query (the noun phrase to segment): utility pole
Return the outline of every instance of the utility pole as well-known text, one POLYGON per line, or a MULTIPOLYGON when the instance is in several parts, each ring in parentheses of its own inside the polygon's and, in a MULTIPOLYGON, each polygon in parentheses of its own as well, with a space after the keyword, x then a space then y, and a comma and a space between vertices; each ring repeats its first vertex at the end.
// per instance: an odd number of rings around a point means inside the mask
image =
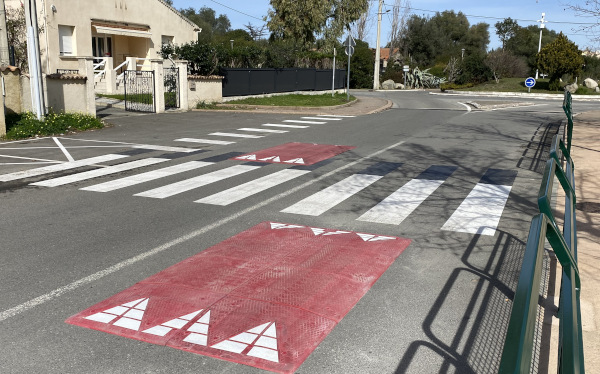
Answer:
MULTIPOLYGON (((547 21, 545 21, 545 13, 542 13, 542 17, 539 21, 538 19, 537 22, 540 22, 540 36, 539 41, 538 54, 540 53, 541 49, 542 35, 542 31, 545 27, 545 23, 547 23, 547 21)), ((536 74, 535 79, 537 80, 539 76, 539 72, 537 68, 536 69, 536 74)))
POLYGON ((380 34, 381 28, 382 14, 383 0, 379 0, 378 17, 377 31, 376 50, 374 70, 374 78, 373 89, 378 91, 379 87, 379 82, 380 60, 380 34))
POLYGON ((10 58, 9 54, 9 50, 6 19, 5 6, 5 0, 0 0, 0 66, 9 65, 10 58))
POLYGON ((41 120, 45 113, 44 91, 43 90, 41 66, 38 31, 36 0, 24 0, 25 10, 25 14, 27 30, 28 64, 29 64, 30 82, 33 109, 36 113, 38 120, 41 120))

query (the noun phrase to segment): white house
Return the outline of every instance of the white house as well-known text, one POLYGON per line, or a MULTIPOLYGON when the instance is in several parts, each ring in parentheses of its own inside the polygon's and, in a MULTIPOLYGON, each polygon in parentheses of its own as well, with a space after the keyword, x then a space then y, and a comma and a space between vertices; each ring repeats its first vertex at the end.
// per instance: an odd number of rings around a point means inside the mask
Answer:
MULTIPOLYGON (((161 58, 158 54, 163 43, 172 43, 181 44, 197 40, 197 34, 200 30, 196 25, 162 0, 36 0, 39 24, 42 31, 39 36, 41 55, 42 71, 47 74, 56 73, 58 69, 78 69, 78 58, 89 56, 100 58, 112 57, 113 66, 117 67, 129 57, 144 59, 161 58)), ((22 6, 22 0, 6 0, 6 7, 15 7, 22 6)))

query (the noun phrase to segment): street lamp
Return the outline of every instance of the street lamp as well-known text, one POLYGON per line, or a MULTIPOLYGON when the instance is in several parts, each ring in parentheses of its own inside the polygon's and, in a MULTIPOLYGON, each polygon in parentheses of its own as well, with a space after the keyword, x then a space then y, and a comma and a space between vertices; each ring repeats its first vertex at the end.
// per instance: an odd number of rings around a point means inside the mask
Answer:
POLYGON ((230 40, 231 45, 231 49, 233 50, 233 46, 234 40, 232 40, 234 39, 230 40))
MULTIPOLYGON (((538 19, 537 22, 540 22, 540 36, 539 41, 538 54, 539 54, 541 50, 542 34, 542 29, 546 28, 545 27, 545 23, 547 23, 547 21, 545 19, 545 13, 542 13, 542 17, 539 21, 538 19)), ((539 75, 538 74, 539 72, 537 68, 536 69, 536 74, 535 79, 537 80, 539 75)))
POLYGON ((465 48, 462 48, 461 51, 461 60, 464 60, 464 56, 465 48))

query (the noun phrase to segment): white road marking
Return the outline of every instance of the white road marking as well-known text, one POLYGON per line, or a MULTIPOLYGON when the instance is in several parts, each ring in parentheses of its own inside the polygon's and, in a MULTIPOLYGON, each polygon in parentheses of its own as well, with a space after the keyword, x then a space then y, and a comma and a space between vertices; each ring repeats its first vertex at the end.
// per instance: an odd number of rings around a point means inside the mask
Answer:
POLYGON ((106 182, 83 188, 80 190, 99 192, 107 192, 135 185, 173 175, 180 173, 189 171, 214 164, 213 162, 191 161, 188 162, 136 175, 126 177, 111 181, 106 182))
POLYGON ((246 134, 231 133, 215 132, 216 133, 211 133, 207 135, 220 136, 230 137, 245 138, 261 138, 265 136, 252 135, 246 134))
POLYGON ((317 115, 320 117, 332 117, 337 118, 335 117, 344 118, 354 118, 357 116, 347 115, 329 115, 331 114, 325 115, 325 114, 323 115, 317 115))
POLYGON ((302 119, 311 120, 319 120, 321 121, 325 119, 335 121, 341 121, 342 119, 343 118, 329 117, 331 118, 317 117, 301 117, 302 119))
POLYGON ((478 183, 457 209, 443 226, 442 230, 494 236, 495 232, 511 190, 512 186, 496 185, 492 184, 478 183))
POLYGON ((297 120, 285 120, 282 122, 291 123, 308 124, 326 124, 326 122, 311 121, 297 120))
POLYGON ((64 154, 68 161, 71 162, 76 161, 56 137, 51 138, 54 140, 54 141, 64 154))
POLYGON ((228 205, 283 183, 311 172, 306 170, 285 169, 277 172, 254 180, 234 187, 201 199, 194 202, 200 203, 224 206, 228 205))
POLYGON ((186 138, 180 138, 182 139, 177 139, 173 141, 185 142, 189 142, 205 144, 228 145, 230 144, 234 144, 237 142, 228 141, 214 140, 206 139, 186 138))
POLYGON ((64 163, 64 161, 49 160, 45 159, 33 158, 16 156, 6 155, 0 155, 0 157, 11 158, 19 159, 36 161, 48 163, 64 163))
POLYGON ((240 128, 236 130, 242 131, 257 132, 277 133, 286 133, 290 131, 282 130, 263 129, 257 128, 240 128))
POLYGON ((88 166, 97 164, 103 162, 115 160, 127 157, 126 155, 110 154, 81 160, 54 165, 17 172, 1 175, 0 176, 0 181, 4 182, 37 176, 76 168, 83 166, 88 166))
POLYGON ((9 309, 0 312, 0 322, 25 312, 29 310, 58 298, 66 293, 70 292, 99 280, 105 277, 160 253, 164 252, 174 247, 212 231, 283 198, 291 195, 299 191, 346 169, 379 155, 404 143, 403 140, 366 156, 342 166, 329 172, 261 202, 187 234, 174 239, 166 243, 139 254, 88 276, 75 281, 32 299, 9 309))
POLYGON ((160 151, 175 152, 190 153, 198 151, 198 149, 191 148, 175 147, 164 146, 148 145, 132 145, 132 148, 141 149, 157 150, 160 151))
POLYGON ((459 104, 464 106, 465 108, 466 106, 467 112, 471 112, 472 110, 471 106, 467 104, 460 102, 456 102, 459 104))
POLYGON ((363 174, 354 174, 331 186, 302 200, 295 204, 280 212, 316 216, 320 215, 378 180, 382 178, 382 176, 363 174))
POLYGON ((156 145, 140 144, 123 142, 109 141, 93 140, 73 138, 67 138, 57 137, 60 139, 66 139, 74 141, 89 142, 104 143, 117 144, 121 144, 129 146, 132 148, 165 151, 190 153, 198 151, 198 149, 185 148, 181 147, 171 147, 156 145))
POLYGON ((54 187, 86 180, 117 173, 163 162, 168 161, 168 159, 160 158, 148 158, 107 167, 100 169, 93 170, 74 174, 42 181, 33 183, 30 185, 49 187, 54 187))
POLYGON ((0 163, 0 166, 17 165, 38 165, 42 164, 59 163, 63 163, 61 162, 35 162, 19 163, 15 162, 13 163, 0 163))
POLYGON ((140 193, 133 195, 138 196, 162 199, 194 189, 228 178, 251 171, 261 167, 259 166, 238 165, 209 173, 168 185, 140 193))
POLYGON ((443 184, 444 180, 413 179, 407 183, 371 209, 358 218, 357 220, 370 222, 399 225, 405 219, 428 197, 441 185, 443 184))
POLYGON ((311 126, 295 125, 276 124, 263 124, 262 126, 274 127, 289 128, 308 128, 311 126))

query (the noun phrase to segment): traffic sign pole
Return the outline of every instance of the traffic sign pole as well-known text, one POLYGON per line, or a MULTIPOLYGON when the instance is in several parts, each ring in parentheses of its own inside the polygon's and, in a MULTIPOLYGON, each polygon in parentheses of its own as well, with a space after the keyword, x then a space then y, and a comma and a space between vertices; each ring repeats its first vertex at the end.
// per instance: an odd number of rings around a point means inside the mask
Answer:
POLYGON ((348 36, 344 44, 346 46, 345 51, 345 52, 348 56, 348 64, 347 85, 347 101, 349 101, 349 93, 350 71, 350 59, 352 55, 354 52, 354 48, 356 45, 355 41, 350 34, 348 36))
POLYGON ((336 48, 334 48, 333 58, 332 79, 332 97, 334 97, 335 85, 335 78, 336 60, 336 48))
POLYGON ((531 92, 531 88, 535 86, 536 82, 536 80, 532 77, 530 77, 525 80, 525 86, 528 87, 528 90, 529 94, 531 92))
POLYGON ((347 83, 347 101, 349 101, 349 92, 350 74, 350 63, 351 55, 352 54, 348 53, 348 66, 347 83))

